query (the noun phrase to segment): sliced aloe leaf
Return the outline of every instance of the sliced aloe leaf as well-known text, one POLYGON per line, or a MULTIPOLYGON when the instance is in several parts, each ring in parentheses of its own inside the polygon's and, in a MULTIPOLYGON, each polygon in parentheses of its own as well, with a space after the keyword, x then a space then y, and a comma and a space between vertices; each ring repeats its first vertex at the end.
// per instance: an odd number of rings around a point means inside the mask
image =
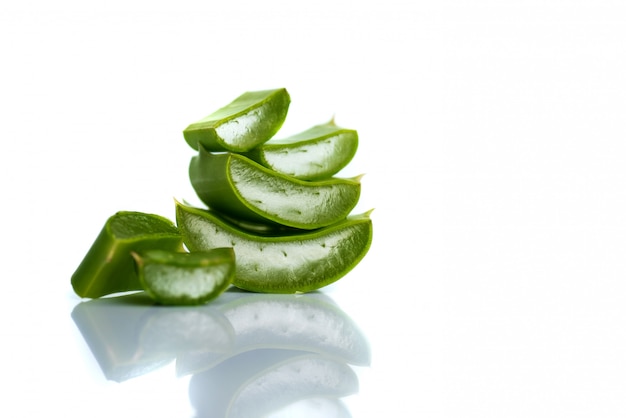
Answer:
POLYGON ((264 166, 278 172, 303 180, 318 180, 330 177, 337 173, 351 161, 357 151, 358 143, 358 135, 355 130, 347 129, 337 126, 333 120, 325 124, 321 124, 289 137, 277 140, 272 139, 244 154, 264 166))
POLYGON ((198 149, 198 143, 210 150, 217 151, 229 150, 235 152, 242 152, 247 151, 267 141, 278 132, 286 117, 290 102, 290 96, 285 88, 269 90, 246 92, 227 105, 198 121, 189 125, 183 132, 184 138, 192 148, 198 149))
POLYGON ((159 249, 175 251, 182 251, 182 237, 172 222, 166 218, 156 215, 137 212, 123 211, 115 214, 109 218, 79 266, 71 278, 71 283, 75 291, 79 296, 87 298, 95 298, 114 293, 142 289, 135 267, 131 252, 152 249, 159 249))
POLYGON ((232 283, 237 287, 255 292, 276 293, 286 293, 307 292, 321 288, 340 279, 356 266, 369 250, 373 233, 372 222, 368 213, 349 217, 331 226, 300 234, 270 237, 251 234, 235 227, 212 212, 183 205, 177 202, 176 211, 177 224, 184 238, 184 243, 190 251, 205 251, 210 249, 230 246, 234 249, 236 257, 236 272, 232 283))
POLYGON ((153 250, 132 254, 137 264, 140 282, 145 291, 156 301, 165 305, 194 305, 203 304, 218 296, 231 284, 235 271, 235 256, 232 248, 216 248, 206 251, 190 253, 153 250))
POLYGON ((191 159, 189 170, 191 183, 199 198, 211 208, 238 218, 259 222, 272 222, 291 227, 305 229, 315 229, 335 223, 346 217, 357 204, 361 190, 360 177, 349 179, 334 178, 313 182, 299 180, 273 171, 241 155, 233 153, 212 153, 202 149, 191 159))

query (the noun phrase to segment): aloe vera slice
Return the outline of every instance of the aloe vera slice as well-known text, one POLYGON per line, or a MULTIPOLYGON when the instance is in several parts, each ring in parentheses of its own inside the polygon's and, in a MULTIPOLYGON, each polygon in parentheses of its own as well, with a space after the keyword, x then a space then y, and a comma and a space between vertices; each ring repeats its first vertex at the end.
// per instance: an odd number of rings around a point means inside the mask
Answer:
POLYGON ((161 216, 139 212, 121 211, 110 217, 107 221, 84 258, 71 278, 71 283, 75 292, 81 297, 90 298, 96 298, 114 293, 142 289, 135 267, 131 252, 152 249, 159 249, 175 251, 182 251, 182 237, 173 223, 169 220, 161 216))
POLYGON ((140 282, 148 295, 160 304, 169 305, 196 305, 203 304, 217 297, 231 284, 235 269, 235 256, 232 248, 216 248, 208 251, 191 253, 152 250, 132 254, 137 264, 140 282))
POLYGON ((273 139, 243 154, 266 167, 278 172, 303 180, 318 180, 330 177, 337 173, 351 161, 357 151, 358 143, 358 135, 355 130, 347 129, 337 126, 333 120, 325 124, 317 125, 293 136, 277 140, 273 139))
POLYGON ((349 179, 335 178, 314 182, 300 180, 277 173, 241 155, 232 153, 212 153, 202 149, 191 159, 189 170, 191 183, 199 198, 211 208, 236 217, 258 222, 272 222, 291 227, 305 229, 315 229, 335 223, 346 217, 357 204, 361 191, 360 177, 349 179))
POLYGON ((232 283, 239 288, 256 292, 275 293, 286 293, 307 292, 321 288, 342 278, 360 262, 370 248, 373 232, 372 223, 368 213, 349 217, 331 226, 300 234, 272 237, 255 235, 238 229, 225 221, 213 212, 187 206, 177 202, 176 211, 177 223, 185 244, 190 251, 204 251, 214 248, 230 246, 234 249, 236 257, 236 272, 232 283))
POLYGON ((199 144, 212 151, 225 151, 242 152, 247 151, 269 140, 280 128, 285 120, 290 103, 290 96, 285 88, 269 90, 246 92, 227 105, 198 121, 189 125, 183 132, 184 138, 191 147, 197 150, 199 144))

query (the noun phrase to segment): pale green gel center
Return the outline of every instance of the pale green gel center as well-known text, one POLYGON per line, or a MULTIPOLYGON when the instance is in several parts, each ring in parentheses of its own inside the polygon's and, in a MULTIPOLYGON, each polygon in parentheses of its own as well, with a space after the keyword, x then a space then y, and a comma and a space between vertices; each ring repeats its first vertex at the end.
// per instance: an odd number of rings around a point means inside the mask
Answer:
POLYGON ((227 275, 230 267, 228 264, 220 265, 212 265, 208 268, 181 268, 176 266, 172 266, 157 264, 149 264, 144 267, 144 274, 152 289, 158 295, 172 297, 182 297, 197 298, 213 291, 219 284, 223 283, 224 279, 227 275))
POLYGON ((313 277, 319 271, 338 269, 342 268, 347 252, 355 245, 356 235, 354 229, 362 226, 356 225, 338 230, 324 237, 301 241, 279 242, 261 242, 245 240, 207 222, 202 218, 193 215, 189 220, 188 231, 194 231, 195 242, 197 249, 206 249, 222 247, 233 247, 237 258, 237 275, 241 277, 254 277, 269 283, 284 282, 288 283, 301 281, 303 277, 313 277))
POLYGON ((220 125, 216 129, 217 134, 227 143, 231 145, 239 145, 246 137, 250 135, 251 127, 259 124, 261 120, 265 117, 265 113, 261 107, 257 109, 254 109, 243 115, 239 116, 220 125))
POLYGON ((307 143, 293 148, 286 147, 284 148, 266 148, 263 153, 265 159, 270 166, 276 170, 294 176, 308 176, 325 171, 330 166, 348 152, 345 139, 349 135, 345 134, 342 134, 316 142, 307 143))

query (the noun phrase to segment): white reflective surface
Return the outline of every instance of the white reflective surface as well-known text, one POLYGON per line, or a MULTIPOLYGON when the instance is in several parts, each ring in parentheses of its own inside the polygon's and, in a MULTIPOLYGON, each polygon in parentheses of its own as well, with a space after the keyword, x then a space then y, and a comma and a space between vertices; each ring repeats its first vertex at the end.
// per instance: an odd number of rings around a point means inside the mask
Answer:
POLYGON ((211 3, 182 1, 175 6, 159 2, 43 2, 35 0, 0 6, 0 111, 3 262, 1 311, 3 392, 0 417, 204 417, 230 410, 244 416, 321 417, 618 417, 626 415, 626 145, 625 8, 620 2, 558 1, 498 2, 494 1, 326 2, 305 5, 288 1, 211 3), (69 278, 109 216, 119 210, 139 210, 174 218, 174 198, 195 200, 186 173, 193 152, 182 137, 182 129, 246 91, 285 86, 293 99, 281 138, 331 119, 360 133, 359 151, 342 176, 366 173, 357 213, 373 208, 374 238, 370 253, 348 276, 317 294, 283 298, 230 292, 214 303, 198 309, 162 309, 136 295, 97 301, 80 300, 72 291, 69 278))

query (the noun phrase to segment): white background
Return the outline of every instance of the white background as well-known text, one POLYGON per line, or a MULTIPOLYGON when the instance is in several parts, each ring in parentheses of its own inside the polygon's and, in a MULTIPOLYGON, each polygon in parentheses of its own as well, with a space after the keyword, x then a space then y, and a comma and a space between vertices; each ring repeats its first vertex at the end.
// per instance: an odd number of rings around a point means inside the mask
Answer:
POLYGON ((106 219, 117 210, 138 210, 173 217, 173 197, 192 197, 186 170, 192 151, 182 139, 182 129, 246 91, 286 86, 293 101, 281 134, 288 135, 335 117, 338 124, 359 130, 360 148, 345 175, 366 173, 358 212, 374 207, 375 238, 369 254, 347 277, 325 290, 361 327, 372 343, 372 367, 362 370, 360 394, 347 400, 354 417, 617 417, 626 415, 626 100, 626 6, 620 1, 345 1, 135 1, 47 2, 32 0, 0 5, 0 166, 2 198, 3 279, 1 304, 3 392, 0 416, 148 416, 189 416, 178 408, 185 393, 168 393, 166 374, 157 374, 154 380, 125 386, 99 382, 69 314, 80 300, 71 292, 70 277, 106 219))

